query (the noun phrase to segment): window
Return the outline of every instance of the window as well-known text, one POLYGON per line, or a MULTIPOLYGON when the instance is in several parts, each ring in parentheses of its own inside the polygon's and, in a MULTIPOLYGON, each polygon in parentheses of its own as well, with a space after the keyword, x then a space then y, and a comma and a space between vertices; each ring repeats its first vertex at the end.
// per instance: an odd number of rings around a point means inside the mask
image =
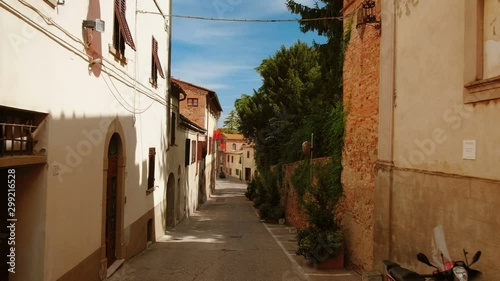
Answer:
POLYGON ((206 156, 207 152, 206 141, 198 141, 198 146, 197 161, 201 161, 206 156))
POLYGON ((250 158, 250 151, 247 151, 247 158, 250 158))
POLYGON ((157 83, 158 73, 164 80, 165 78, 158 55, 158 42, 154 39, 156 38, 152 37, 152 49, 151 70, 151 75, 150 82, 156 89, 157 85, 157 83))
POLYGON ((464 102, 467 103, 500 98, 500 61, 497 59, 500 53, 500 21, 494 19, 500 12, 500 2, 497 0, 477 0, 475 1, 466 1, 465 30, 465 61, 464 102))
POLYGON ((484 0, 483 13, 483 20, 482 24, 483 30, 483 59, 482 57, 483 65, 483 80, 500 76, 500 62, 498 58, 500 58, 500 23, 498 17, 500 14, 500 1, 496 0, 484 0))
POLYGON ((192 150, 191 157, 191 164, 195 162, 196 160, 196 142, 194 139, 191 144, 192 149, 190 150, 192 150))
POLYGON ((241 164, 242 162, 242 157, 240 156, 239 158, 239 162, 237 163, 241 164))
POLYGON ((236 144, 233 143, 232 146, 232 150, 235 151, 236 151, 236 144))
POLYGON ((186 139, 185 142, 185 166, 188 166, 190 163, 190 149, 191 141, 190 139, 186 139))
POLYGON ((239 169, 235 169, 237 170, 235 171, 237 176, 239 175, 239 169))
POLYGON ((125 54, 125 44, 129 45, 135 52, 136 48, 126 19, 126 0, 115 0, 114 11, 113 41, 113 52, 116 57, 123 58, 125 54))
POLYGON ((234 163, 234 156, 231 156, 231 163, 234 163))
POLYGON ((170 145, 175 145, 176 135, 176 114, 172 112, 171 117, 170 140, 170 145))
POLYGON ((154 188, 154 184, 155 178, 154 179, 155 173, 155 156, 156 154, 154 146, 153 148, 149 148, 149 159, 148 164, 149 162, 148 179, 148 190, 154 188))
POLYGON ((233 169, 229 168, 229 175, 232 175, 232 170, 233 169))
POLYGON ((188 97, 187 102, 188 107, 198 107, 198 98, 189 98, 188 97))

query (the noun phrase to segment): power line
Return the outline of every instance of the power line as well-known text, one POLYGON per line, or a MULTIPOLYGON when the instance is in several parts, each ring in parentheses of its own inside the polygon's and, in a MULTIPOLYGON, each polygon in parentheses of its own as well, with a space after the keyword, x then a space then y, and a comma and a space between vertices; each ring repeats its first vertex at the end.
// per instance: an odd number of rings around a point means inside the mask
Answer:
MULTIPOLYGON (((174 15, 171 16, 175 18, 191 19, 209 21, 232 22, 244 22, 265 23, 269 23, 292 22, 307 22, 316 21, 333 20, 337 20, 342 21, 344 17, 323 17, 319 18, 297 19, 239 19, 231 18, 233 19, 225 18, 215 18, 196 16, 174 15)), ((142 11, 137 11, 141 13, 153 14, 162 15, 158 12, 142 11)))
POLYGON ((211 21, 237 22, 255 22, 264 23, 287 22, 308 22, 313 21, 334 20, 343 20, 343 17, 323 17, 319 18, 299 19, 235 19, 217 18, 213 18, 194 16, 172 15, 172 17, 179 18, 191 19, 211 21))

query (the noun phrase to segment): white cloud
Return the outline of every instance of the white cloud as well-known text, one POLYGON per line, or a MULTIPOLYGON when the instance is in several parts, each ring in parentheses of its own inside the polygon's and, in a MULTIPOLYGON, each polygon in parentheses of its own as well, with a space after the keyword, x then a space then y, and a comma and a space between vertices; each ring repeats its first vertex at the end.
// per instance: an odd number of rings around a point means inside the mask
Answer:
POLYGON ((210 59, 206 59, 197 56, 187 61, 183 61, 173 66, 172 72, 174 77, 205 87, 216 90, 217 89, 226 89, 230 87, 229 84, 222 82, 235 73, 251 69, 252 67, 239 64, 239 62, 227 63, 210 59))

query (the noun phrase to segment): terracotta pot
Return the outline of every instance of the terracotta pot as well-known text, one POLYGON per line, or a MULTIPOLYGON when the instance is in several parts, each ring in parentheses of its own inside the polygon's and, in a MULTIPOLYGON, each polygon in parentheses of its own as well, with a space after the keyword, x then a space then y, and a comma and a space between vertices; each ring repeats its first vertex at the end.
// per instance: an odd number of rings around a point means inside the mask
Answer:
POLYGON ((344 248, 342 247, 340 252, 338 256, 334 258, 330 258, 324 261, 317 264, 317 268, 320 269, 343 269, 344 267, 344 248))

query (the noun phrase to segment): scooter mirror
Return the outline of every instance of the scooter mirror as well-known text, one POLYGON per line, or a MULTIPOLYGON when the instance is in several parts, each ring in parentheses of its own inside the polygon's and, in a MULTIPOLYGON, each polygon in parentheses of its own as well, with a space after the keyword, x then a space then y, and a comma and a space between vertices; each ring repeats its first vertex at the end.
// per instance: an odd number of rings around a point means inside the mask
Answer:
POLYGON ((437 268, 433 265, 432 265, 426 255, 422 253, 418 253, 417 255, 417 259, 421 262, 431 267, 437 268))
POLYGON ((479 260, 481 255, 481 251, 478 251, 473 257, 471 264, 468 266, 470 266, 475 263, 479 260))

